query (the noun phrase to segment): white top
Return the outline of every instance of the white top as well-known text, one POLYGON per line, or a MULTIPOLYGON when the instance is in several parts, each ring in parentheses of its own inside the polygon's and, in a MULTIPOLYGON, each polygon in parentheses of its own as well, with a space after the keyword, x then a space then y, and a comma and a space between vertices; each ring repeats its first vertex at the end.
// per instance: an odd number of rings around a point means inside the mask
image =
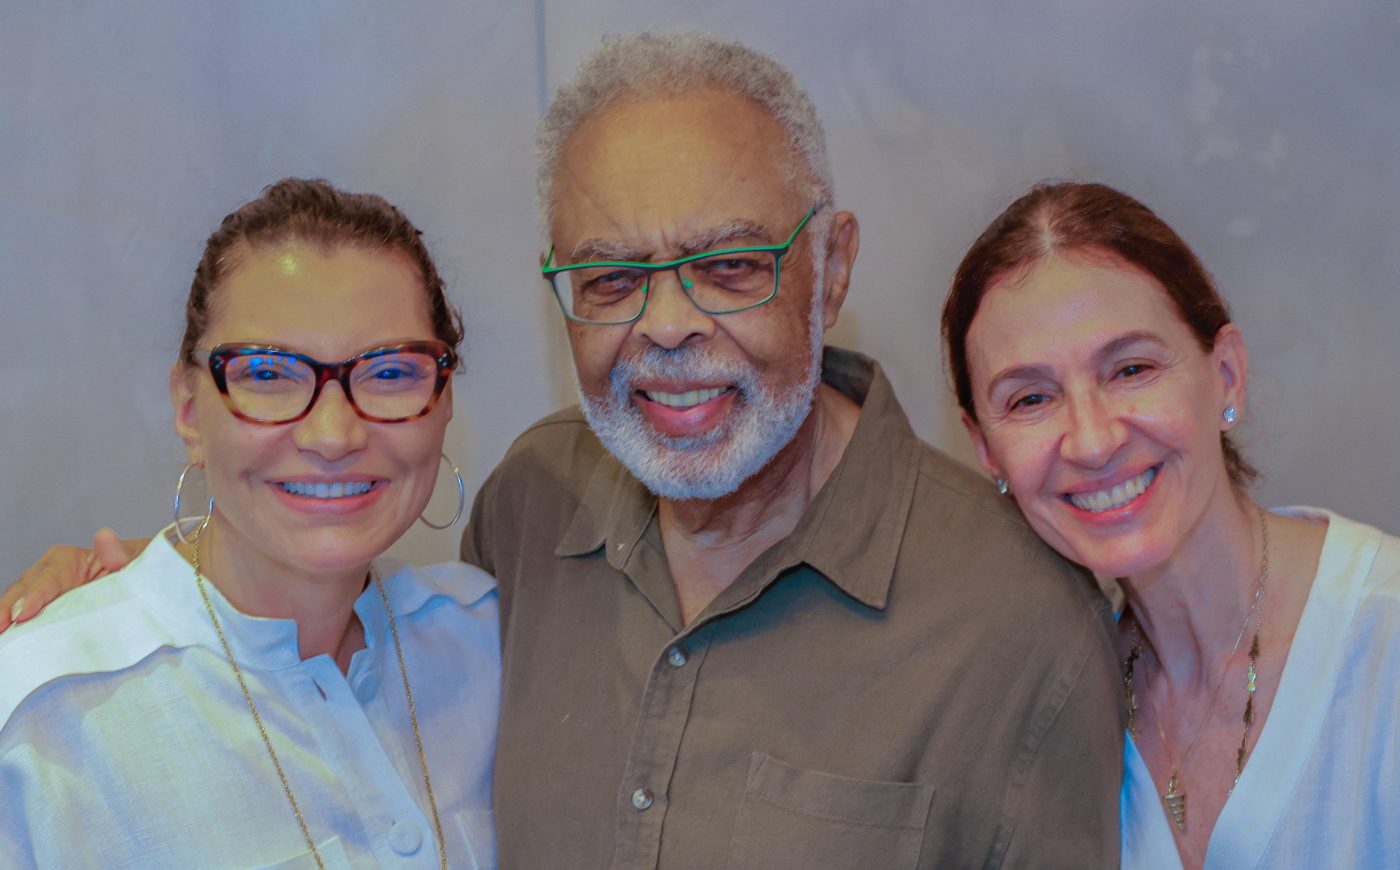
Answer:
MULTIPOLYGON (((1275 511, 1329 523, 1317 574, 1301 616, 1271 710, 1239 782, 1224 807, 1208 844, 1205 868, 1400 868, 1400 539, 1318 508, 1292 507, 1275 511)), ((1130 738, 1125 743, 1125 777, 1121 795, 1123 868, 1182 868, 1167 817, 1143 759, 1130 738)))
MULTIPOLYGON (((0 635, 0 867, 287 868, 315 865, 199 595, 191 568, 162 534, 125 570, 59 598, 39 618, 0 635)), ((437 847, 399 668, 380 594, 371 584, 353 606, 365 629, 367 647, 354 654, 346 677, 327 654, 300 661, 294 621, 246 617, 205 584, 326 867, 438 867, 437 847)), ((490 790, 499 701, 500 659, 497 595, 492 577, 460 562, 419 569, 386 560, 376 563, 396 616, 451 867, 496 868, 490 790)))

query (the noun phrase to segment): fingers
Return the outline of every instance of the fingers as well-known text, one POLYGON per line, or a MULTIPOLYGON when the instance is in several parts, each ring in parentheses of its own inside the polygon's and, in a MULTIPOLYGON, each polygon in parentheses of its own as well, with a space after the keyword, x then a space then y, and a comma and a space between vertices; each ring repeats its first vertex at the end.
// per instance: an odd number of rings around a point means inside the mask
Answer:
POLYGON ((23 614, 24 602, 22 595, 12 586, 0 594, 0 633, 11 625, 16 616, 23 614))
POLYGON ((86 562, 89 551, 76 547, 60 545, 51 548, 0 596, 0 632, 13 625, 31 619, 51 601, 64 591, 86 581, 86 562))
POLYGON ((96 567, 100 568, 100 573, 112 573, 126 566, 128 562, 142 551, 147 541, 143 540, 122 541, 115 531, 109 528, 103 528, 94 535, 93 546, 93 553, 96 567))
POLYGON ((34 617, 56 598, 72 589, 125 567, 149 543, 149 539, 120 540, 113 530, 106 527, 95 534, 93 549, 62 545, 52 547, 0 596, 0 632, 34 617))

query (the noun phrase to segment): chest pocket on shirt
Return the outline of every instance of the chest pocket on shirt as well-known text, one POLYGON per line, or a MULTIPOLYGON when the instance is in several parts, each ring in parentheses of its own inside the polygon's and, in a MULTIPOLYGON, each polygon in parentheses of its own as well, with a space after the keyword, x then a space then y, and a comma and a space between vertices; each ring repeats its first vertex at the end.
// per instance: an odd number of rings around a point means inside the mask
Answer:
POLYGON ((757 751, 752 757, 745 793, 738 814, 727 866, 731 868, 866 868, 914 868, 917 864, 934 789, 926 785, 860 780, 791 766, 757 751))
MULTIPOLYGON (((337 836, 323 842, 317 843, 316 848, 327 870, 354 870, 337 836)), ((315 870, 317 863, 311 852, 307 850, 289 858, 270 864, 264 865, 252 870, 315 870)))
MULTIPOLYGON (((472 868, 472 870, 497 870, 498 866, 496 851, 494 824, 494 813, 490 810, 467 810, 457 814, 454 819, 458 829, 469 850, 470 864, 466 861, 460 862, 460 866, 472 868)), ((457 861, 451 861, 454 867, 459 866, 457 861)))

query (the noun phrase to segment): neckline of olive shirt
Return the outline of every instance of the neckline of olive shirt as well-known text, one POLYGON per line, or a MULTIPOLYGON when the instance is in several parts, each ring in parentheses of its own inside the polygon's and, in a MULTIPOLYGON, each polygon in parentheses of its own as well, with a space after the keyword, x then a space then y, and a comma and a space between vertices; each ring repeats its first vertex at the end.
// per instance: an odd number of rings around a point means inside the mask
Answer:
POLYGON ((878 362, 852 351, 827 346, 823 352, 822 381, 854 400, 863 409, 852 438, 835 470, 807 507, 793 532, 760 555, 688 625, 683 625, 655 514, 658 500, 609 453, 597 466, 574 515, 554 552, 557 557, 592 555, 603 547, 610 566, 625 574, 678 636, 691 633, 714 618, 748 604, 785 569, 805 562, 852 598, 875 610, 885 609, 903 532, 913 503, 921 447, 878 362))

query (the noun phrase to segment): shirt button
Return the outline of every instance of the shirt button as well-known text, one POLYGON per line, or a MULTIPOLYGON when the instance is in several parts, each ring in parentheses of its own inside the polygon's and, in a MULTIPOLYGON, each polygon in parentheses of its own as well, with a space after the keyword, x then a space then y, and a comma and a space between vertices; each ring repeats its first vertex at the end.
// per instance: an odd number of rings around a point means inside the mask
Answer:
POLYGON ((632 794, 631 799, 634 806, 638 811, 643 811, 649 808, 654 802, 654 795, 648 788, 644 787, 635 790, 632 794))
POLYGON ((421 847, 423 840, 422 832, 414 824, 396 821, 391 826, 388 839, 391 847, 397 854, 405 856, 415 854, 421 847))
POLYGON ((667 653, 667 660, 669 664, 676 668, 683 667, 687 662, 687 657, 683 649, 678 646, 672 646, 667 653))
POLYGON ((364 675, 356 684, 354 688, 354 692, 357 699, 363 703, 367 702, 373 698, 379 687, 379 679, 377 675, 371 672, 364 675))

